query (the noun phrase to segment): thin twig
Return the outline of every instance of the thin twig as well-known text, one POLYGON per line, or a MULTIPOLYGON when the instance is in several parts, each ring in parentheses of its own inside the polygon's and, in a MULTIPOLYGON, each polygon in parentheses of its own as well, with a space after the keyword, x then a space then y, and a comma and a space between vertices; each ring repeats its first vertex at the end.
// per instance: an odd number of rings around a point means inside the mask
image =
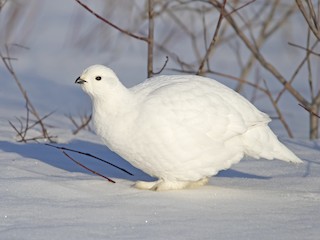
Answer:
POLYGON ((307 52, 316 56, 320 57, 320 53, 317 53, 311 50, 310 49, 299 45, 291 42, 288 42, 288 45, 301 49, 307 51, 307 52))
MULTIPOLYGON (((255 74, 255 80, 254 85, 255 83, 258 87, 260 83, 262 78, 261 77, 260 71, 259 70, 261 69, 257 68, 256 67, 255 74)), ((258 93, 258 89, 257 88, 253 88, 252 97, 251 95, 250 102, 254 103, 257 98, 258 93)))
POLYGON ((147 63, 147 74, 148 78, 153 76, 153 67, 154 49, 154 13, 153 4, 154 6, 153 0, 148 0, 148 43, 147 41, 148 46, 147 63))
POLYGON ((15 81, 17 85, 25 100, 28 112, 29 110, 38 121, 39 126, 40 125, 44 138, 45 138, 51 142, 54 142, 49 135, 45 126, 45 125, 41 119, 36 109, 31 102, 26 91, 22 85, 19 79, 16 74, 12 65, 11 60, 10 53, 8 45, 6 45, 5 48, 7 57, 3 57, 5 56, 0 52, 0 57, 2 60, 6 68, 9 72, 12 77, 15 81))
MULTIPOLYGON (((266 34, 268 28, 271 24, 274 15, 279 2, 275 1, 269 13, 263 23, 256 41, 254 41, 256 46, 259 50, 266 41, 270 35, 266 34)), ((245 66, 242 68, 240 78, 245 79, 246 79, 250 72, 256 60, 255 56, 251 53, 249 58, 245 66)), ((239 83, 236 88, 236 91, 239 92, 243 89, 243 84, 239 83)), ((263 9, 268 9, 266 8, 267 2, 262 6, 265 6, 263 9)), ((247 28, 252 32, 251 28, 247 28)), ((236 48, 239 49, 241 48, 236 48)))
POLYGON ((233 76, 232 75, 219 72, 210 70, 207 72, 210 73, 220 76, 228 78, 228 79, 237 81, 243 83, 252 87, 262 92, 267 94, 267 89, 266 89, 262 87, 257 84, 250 82, 242 78, 240 78, 233 76))
POLYGON ((38 124, 41 124, 39 123, 44 121, 43 120, 49 117, 54 113, 56 112, 54 111, 51 112, 47 114, 41 118, 37 120, 31 125, 28 127, 26 127, 26 130, 28 130, 34 127, 38 124))
MULTIPOLYGON (((313 81, 312 72, 311 62, 311 58, 309 56, 307 59, 308 76, 308 80, 310 92, 311 99, 314 99, 313 81)), ((308 28, 307 40, 307 44, 306 48, 309 49, 310 45, 311 30, 309 29, 308 28)), ((308 51, 306 54, 308 55, 308 51)))
POLYGON ((262 66, 272 74, 279 82, 285 86, 285 87, 291 94, 293 96, 300 102, 306 105, 308 104, 308 103, 307 99, 300 94, 286 79, 272 64, 265 59, 258 49, 256 49, 255 45, 251 43, 247 36, 244 33, 238 26, 238 25, 234 19, 230 15, 226 15, 225 17, 227 21, 228 21, 242 41, 252 53, 262 66))
POLYGON ((88 126, 92 118, 92 114, 90 114, 89 117, 85 116, 84 115, 82 119, 81 120, 81 124, 78 124, 71 115, 66 117, 68 117, 68 118, 76 128, 73 132, 74 136, 75 135, 81 130, 87 127, 88 127, 89 132, 90 131, 90 127, 88 126))
POLYGON ((109 182, 116 183, 115 181, 95 171, 87 167, 74 159, 64 151, 62 151, 65 156, 66 156, 72 161, 78 165, 94 174, 99 176, 109 181, 109 182))
POLYGON ((132 176, 133 176, 133 174, 123 168, 117 166, 107 161, 93 155, 89 153, 82 152, 77 150, 74 150, 69 148, 61 147, 46 143, 45 145, 48 146, 61 150, 63 150, 77 153, 87 156, 91 157, 105 163, 114 167, 132 176))
POLYGON ((23 134, 24 136, 25 137, 26 137, 28 129, 29 129, 29 121, 30 117, 29 119, 30 115, 29 117, 30 113, 30 110, 27 103, 26 102, 26 106, 25 106, 27 110, 26 119, 26 126, 23 134))
POLYGON ((124 34, 134 38, 140 40, 147 42, 149 42, 149 39, 146 37, 137 35, 130 32, 121 28, 115 24, 104 18, 98 14, 86 5, 79 0, 74 0, 77 2, 85 9, 97 18, 102 21, 124 34))
POLYGON ((304 17, 306 21, 309 26, 310 29, 313 33, 315 37, 319 40, 320 40, 320 32, 317 24, 314 24, 317 22, 316 19, 315 19, 310 16, 314 11, 313 7, 312 5, 308 5, 309 9, 309 14, 308 12, 303 4, 302 0, 296 0, 296 3, 300 10, 300 11, 304 17))
POLYGON ((216 42, 220 27, 225 14, 225 7, 227 0, 224 0, 221 6, 220 14, 219 17, 215 31, 213 35, 213 37, 209 46, 204 57, 203 58, 201 62, 197 73, 198 75, 202 75, 204 70, 205 62, 209 60, 208 59, 214 46, 216 42))
POLYGON ((164 64, 161 69, 157 72, 153 72, 154 75, 160 74, 164 69, 166 66, 168 62, 169 58, 170 57, 166 56, 166 60, 164 64))
POLYGON ((308 6, 310 15, 311 15, 311 19, 312 19, 315 26, 318 31, 319 29, 317 18, 312 2, 309 0, 306 1, 308 6))
POLYGON ((303 108, 310 113, 315 116, 319 118, 320 118, 320 115, 316 113, 309 108, 305 106, 300 103, 298 103, 299 106, 303 108))
POLYGON ((21 131, 18 130, 10 120, 9 123, 11 126, 21 138, 21 142, 22 141, 26 143, 27 142, 21 131))
MULTIPOLYGON (((308 50, 306 53, 306 56, 304 58, 295 70, 293 74, 288 82, 291 86, 292 83, 295 79, 298 74, 307 60, 308 60, 310 53, 308 50)), ((277 102, 278 102, 284 93, 284 92, 288 89, 284 86, 282 90, 279 93, 275 100, 277 102)), ((320 41, 316 41, 311 47, 310 49, 312 50, 316 47, 319 42, 320 41)), ((307 101, 305 104, 307 103, 308 105, 307 101)), ((320 91, 319 92, 320 94, 320 91)))
POLYGON ((257 0, 252 0, 248 2, 233 10, 229 12, 226 16, 229 15, 234 14, 232 13, 236 12, 245 7, 256 1, 257 0))
POLYGON ((277 101, 276 103, 267 85, 267 83, 265 79, 263 79, 264 84, 267 90, 267 95, 269 98, 273 106, 276 111, 279 118, 279 119, 287 132, 289 137, 292 138, 293 138, 293 135, 291 130, 289 126, 285 120, 281 111, 278 106, 277 101))
MULTIPOLYGON (((193 69, 195 67, 191 64, 187 63, 182 60, 181 60, 179 56, 173 52, 172 52, 166 48, 163 44, 159 44, 155 42, 155 46, 160 50, 169 56, 171 60, 175 61, 176 63, 180 65, 181 69, 183 69, 187 68, 189 70, 193 69)), ((194 74, 194 71, 193 72, 194 74)))
MULTIPOLYGON (((40 142, 37 140, 47 140, 48 138, 41 135, 39 136, 27 138, 23 139, 26 141, 20 140, 22 139, 18 140, 16 141, 18 142, 25 142, 34 141, 38 143, 40 142)), ((50 136, 51 139, 57 138, 57 136, 50 136)))

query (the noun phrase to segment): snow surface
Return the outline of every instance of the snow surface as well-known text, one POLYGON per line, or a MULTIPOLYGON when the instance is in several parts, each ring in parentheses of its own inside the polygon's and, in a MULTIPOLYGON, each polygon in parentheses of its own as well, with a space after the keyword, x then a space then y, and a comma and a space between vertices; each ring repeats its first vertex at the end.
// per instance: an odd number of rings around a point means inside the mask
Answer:
MULTIPOLYGON (((24 102, 14 83, 4 68, 0 67, 1 78, 0 99, 0 240, 41 239, 204 239, 319 239, 320 231, 320 141, 309 141, 302 138, 290 140, 285 137, 282 129, 276 120, 272 125, 274 130, 281 136, 281 140, 306 163, 297 166, 279 161, 273 161, 245 159, 230 169, 212 178, 209 185, 198 189, 163 192, 142 191, 130 187, 135 180, 150 180, 149 176, 136 169, 105 147, 97 136, 87 131, 82 131, 75 136, 70 132, 73 128, 70 122, 64 115, 69 113, 75 114, 88 111, 90 104, 89 100, 73 82, 81 70, 94 63, 106 64, 103 54, 68 50, 61 47, 66 39, 54 37, 67 31, 64 22, 68 22, 75 3, 62 1, 58 4, 60 0, 46 6, 39 21, 37 41, 30 41, 31 50, 19 54, 19 61, 15 63, 16 70, 31 99, 42 115, 57 110, 47 121, 55 127, 50 129, 50 134, 58 136, 59 145, 91 153, 132 171, 135 176, 130 176, 104 164, 76 154, 69 155, 117 181, 114 185, 99 177, 91 174, 73 163, 59 151, 39 143, 20 144, 14 140, 15 133, 7 121, 15 121, 15 117, 25 116, 24 102)), ((134 49, 136 56, 112 64, 121 79, 130 79, 131 83, 144 78, 145 62, 136 58, 145 56, 138 49, 134 49)), ((308 114, 291 102, 296 108, 287 107, 286 110, 296 122, 294 130, 298 132, 305 132, 305 122, 300 119, 308 114)))
MULTIPOLYGON (((133 172, 136 176, 132 177, 100 163, 92 163, 86 158, 87 165, 116 180, 114 185, 97 176, 89 174, 71 162, 58 151, 42 144, 19 144, 9 139, 0 141, 0 174, 1 178, 0 199, 1 203, 0 208, 0 239, 206 239, 318 239, 320 232, 319 228, 320 178, 319 143, 306 141, 286 140, 286 144, 305 160, 305 164, 297 166, 278 161, 244 160, 239 164, 211 179, 209 185, 198 189, 162 192, 143 191, 131 188, 132 181, 139 179, 149 179, 146 175, 135 169, 108 150, 87 133, 82 136, 90 140, 75 138, 63 146, 80 149, 89 152, 118 164, 133 172)), ((78 160, 84 158, 74 154, 70 154, 78 160)))

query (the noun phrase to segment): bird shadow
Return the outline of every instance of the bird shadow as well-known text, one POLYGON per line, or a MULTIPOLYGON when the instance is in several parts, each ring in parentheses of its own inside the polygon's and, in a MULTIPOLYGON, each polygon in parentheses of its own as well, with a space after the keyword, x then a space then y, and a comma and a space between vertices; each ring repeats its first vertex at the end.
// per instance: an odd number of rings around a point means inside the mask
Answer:
MULTIPOLYGON (((140 180, 149 181, 153 180, 153 178, 133 166, 118 155, 110 150, 105 145, 79 140, 75 140, 65 144, 54 144, 54 146, 71 149, 91 154, 111 163, 112 164, 124 169, 132 174, 132 176, 114 167, 102 162, 88 156, 73 152, 67 151, 68 155, 85 166, 107 177, 112 178, 124 179, 132 181, 140 180)), ((17 153, 24 158, 28 158, 35 159, 52 166, 70 172, 79 172, 89 174, 93 174, 73 162, 58 149, 46 145, 41 143, 16 143, 4 141, 0 141, 0 151, 17 153)))
POLYGON ((231 169, 227 169, 229 170, 224 170, 220 171, 217 175, 217 177, 234 178, 243 178, 254 179, 265 180, 273 178, 271 177, 261 176, 259 175, 247 173, 231 169))
MULTIPOLYGON (((56 146, 76 150, 90 154, 105 160, 133 174, 132 176, 116 168, 85 155, 67 151, 70 156, 87 167, 101 174, 110 178, 115 178, 133 181, 141 180, 146 181, 154 181, 154 178, 148 175, 142 171, 136 168, 118 155, 110 150, 105 145, 79 140, 74 140, 66 144, 56 144, 56 146)), ((77 165, 69 159, 58 149, 39 143, 16 143, 5 141, 0 141, 0 149, 5 152, 11 152, 16 153, 25 158, 30 158, 35 159, 52 166, 70 172, 78 172, 90 174, 87 170, 77 165)), ((270 179, 270 177, 259 176, 231 169, 220 171, 217 177, 236 178, 270 179)))

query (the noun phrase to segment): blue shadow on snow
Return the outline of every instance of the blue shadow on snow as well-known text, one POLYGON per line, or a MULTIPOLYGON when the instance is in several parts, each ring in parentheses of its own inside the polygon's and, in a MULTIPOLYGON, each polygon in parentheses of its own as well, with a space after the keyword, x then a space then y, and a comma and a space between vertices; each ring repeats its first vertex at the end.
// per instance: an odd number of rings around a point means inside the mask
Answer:
MULTIPOLYGON (((133 177, 120 170, 90 157, 67 151, 70 156, 88 167, 108 177, 112 178, 127 179, 125 180, 136 181, 138 180, 151 181, 155 179, 133 166, 118 155, 110 150, 104 145, 79 140, 75 140, 65 144, 53 144, 53 145, 72 149, 91 154, 107 161, 132 173, 133 177)), ((58 168, 71 172, 81 172, 91 174, 88 171, 74 163, 69 159, 59 150, 41 143, 28 143, 26 144, 9 142, 5 141, 0 141, 0 149, 6 152, 11 152, 16 153, 25 158, 29 158, 36 159, 52 166, 58 168)), ((220 171, 217 177, 238 178, 267 179, 271 178, 242 172, 231 169, 220 171)))

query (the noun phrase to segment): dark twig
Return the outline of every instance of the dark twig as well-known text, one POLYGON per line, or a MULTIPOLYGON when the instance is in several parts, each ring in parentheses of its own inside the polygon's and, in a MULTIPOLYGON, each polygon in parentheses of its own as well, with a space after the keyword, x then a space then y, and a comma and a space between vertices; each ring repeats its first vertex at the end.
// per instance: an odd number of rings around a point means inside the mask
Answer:
MULTIPOLYGON (((6 52, 6 56, 4 56, 0 51, 0 59, 1 57, 3 63, 10 74, 14 80, 18 87, 25 100, 26 107, 27 111, 27 120, 29 120, 29 113, 30 113, 38 120, 36 124, 39 124, 41 128, 43 137, 49 141, 54 142, 49 134, 43 121, 43 119, 47 117, 41 118, 33 104, 31 102, 26 91, 22 85, 19 79, 14 70, 14 68, 11 61, 12 59, 10 55, 10 53, 8 45, 6 45, 5 48, 6 52)), ((27 125, 29 124, 27 121, 25 131, 24 133, 21 132, 20 136, 26 135, 26 132, 31 128, 27 125)), ((23 141, 24 137, 23 137, 21 141, 23 141)))
POLYGON ((75 135, 81 130, 87 128, 90 132, 91 130, 89 126, 89 124, 92 118, 92 114, 91 114, 88 116, 84 115, 80 120, 80 124, 79 125, 71 115, 67 116, 68 118, 76 128, 73 132, 74 136, 75 135))
MULTIPOLYGON (((308 51, 307 50, 306 55, 302 61, 300 63, 295 70, 293 74, 288 82, 291 84, 295 79, 298 74, 304 65, 308 60, 309 59, 310 51, 308 51)), ((275 101, 278 102, 287 89, 285 85, 282 90, 279 93, 275 101)), ((312 51, 317 45, 320 42, 316 41, 309 49, 312 51)))
POLYGON ((250 82, 245 79, 233 76, 232 75, 219 72, 210 70, 209 69, 208 73, 211 73, 215 75, 221 76, 227 78, 231 80, 237 81, 243 84, 245 84, 254 88, 255 89, 260 91, 266 94, 267 94, 267 89, 264 88, 255 83, 250 82))
POLYGON ((154 11, 153 7, 154 3, 153 0, 148 0, 148 43, 147 41, 148 45, 147 64, 147 74, 148 78, 153 76, 153 67, 154 49, 154 11))
POLYGON ((283 85, 284 85, 287 90, 294 97, 300 102, 307 105, 308 104, 308 100, 297 91, 287 80, 276 68, 275 66, 270 63, 272 62, 267 61, 264 57, 256 47, 239 27, 236 21, 226 12, 225 14, 226 14, 225 18, 229 23, 237 34, 238 36, 251 52, 262 66, 268 71, 283 85))
POLYGON ((137 35, 130 32, 121 28, 108 20, 104 18, 98 14, 86 5, 79 0, 74 0, 77 2, 85 9, 97 18, 102 21, 124 34, 134 38, 140 40, 147 42, 149 42, 149 39, 146 37, 137 35))
POLYGON ((20 132, 10 120, 9 123, 14 130, 16 131, 17 135, 19 135, 21 137, 20 141, 23 142, 25 142, 26 144, 27 140, 26 141, 25 137, 22 132, 21 130, 20 132))
POLYGON ((314 12, 314 8, 312 4, 311 5, 309 1, 306 1, 308 6, 308 11, 304 5, 302 0, 296 0, 296 3, 306 21, 309 26, 310 29, 313 33, 315 37, 319 40, 320 40, 320 33, 317 22, 314 12))
POLYGON ((58 149, 64 151, 64 150, 67 151, 78 153, 83 155, 91 157, 105 163, 114 167, 132 176, 133 176, 133 174, 123 168, 117 166, 107 161, 93 155, 89 153, 82 152, 77 150, 69 149, 70 148, 61 147, 50 144, 48 144, 46 143, 45 145, 58 149))
POLYGON ((153 72, 154 75, 160 74, 164 69, 166 66, 168 62, 169 58, 170 57, 166 56, 166 60, 164 64, 161 69, 157 72, 153 72))
POLYGON ((303 108, 310 113, 315 116, 319 118, 320 118, 320 115, 316 113, 309 108, 305 106, 300 103, 298 103, 299 106, 303 108))
POLYGON ((264 84, 267 91, 267 95, 269 98, 273 106, 276 111, 279 118, 279 119, 287 132, 288 136, 291 138, 293 138, 294 137, 292 132, 289 126, 285 120, 285 119, 277 103, 272 95, 272 94, 268 87, 267 83, 265 79, 263 79, 264 84))
POLYGON ((74 159, 64 151, 62 151, 65 156, 66 156, 72 161, 78 165, 94 174, 99 176, 102 177, 110 182, 115 183, 116 183, 115 181, 95 171, 87 167, 74 159))
POLYGON ((304 50, 309 53, 314 55, 318 57, 320 57, 320 53, 317 53, 310 49, 299 45, 294 43, 288 42, 288 45, 304 50))
MULTIPOLYGON (((39 140, 47 140, 47 137, 45 137, 41 135, 39 136, 37 136, 28 138, 24 138, 24 140, 20 139, 21 140, 17 140, 17 142, 26 142, 24 143, 32 141, 39 143, 38 139, 39 140)), ((56 136, 51 136, 49 137, 53 139, 56 138, 58 137, 56 136)))
MULTIPOLYGON (((40 124, 40 122, 44 122, 42 121, 49 117, 54 113, 56 112, 54 111, 53 111, 49 113, 37 120, 31 125, 29 127, 27 124, 26 129, 26 131, 34 127, 38 124, 40 124)), ((27 115, 27 119, 26 120, 28 121, 26 121, 28 125, 29 120, 27 115)), ((48 136, 44 136, 45 138, 48 136)))
POLYGON ((204 71, 205 63, 207 61, 208 61, 210 54, 211 53, 216 42, 220 27, 225 14, 225 7, 227 0, 224 0, 221 7, 220 14, 215 31, 212 39, 208 49, 207 50, 205 55, 201 62, 197 73, 198 75, 202 75, 204 71))
MULTIPOLYGON (((270 36, 272 36, 272 33, 280 27, 283 22, 283 19, 286 19, 286 16, 288 16, 288 12, 290 13, 291 11, 286 12, 282 18, 277 22, 271 30, 269 30, 269 28, 276 12, 276 10, 279 4, 279 1, 275 1, 272 5, 272 6, 263 23, 260 29, 259 33, 257 37, 253 42, 255 43, 257 49, 260 49, 270 36)), ((241 68, 241 72, 240 77, 243 78, 247 78, 249 74, 254 66, 256 60, 255 56, 251 53, 249 58, 248 59, 246 64, 242 67, 241 68)), ((261 10, 266 11, 267 13, 268 6, 270 3, 269 2, 265 2, 262 6, 261 10)), ((242 91, 243 87, 243 83, 239 83, 236 88, 237 93, 238 92, 242 91)), ((247 26, 251 36, 255 35, 252 32, 252 27, 249 27, 250 25, 247 26)), ((263 12, 259 11, 260 14, 263 14, 263 12)), ((236 49, 241 49, 240 47, 236 49)))
POLYGON ((229 12, 226 16, 229 15, 234 14, 232 13, 236 12, 245 7, 256 1, 257 0, 252 0, 248 2, 233 10, 229 12))

